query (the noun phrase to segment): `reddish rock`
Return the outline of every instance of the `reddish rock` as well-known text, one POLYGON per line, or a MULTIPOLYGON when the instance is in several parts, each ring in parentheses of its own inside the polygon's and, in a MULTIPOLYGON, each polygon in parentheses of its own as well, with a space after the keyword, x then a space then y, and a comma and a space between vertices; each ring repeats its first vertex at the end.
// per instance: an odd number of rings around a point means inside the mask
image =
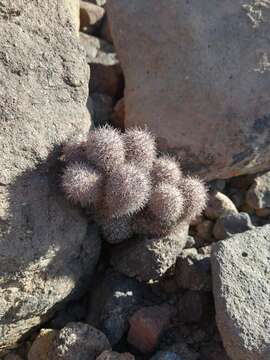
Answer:
POLYGON ((165 304, 160 306, 144 307, 137 311, 129 320, 130 324, 130 329, 128 335, 128 342, 135 347, 140 351, 144 353, 152 352, 158 344, 159 339, 162 332, 170 325, 170 320, 175 313, 175 309, 169 305, 165 304))

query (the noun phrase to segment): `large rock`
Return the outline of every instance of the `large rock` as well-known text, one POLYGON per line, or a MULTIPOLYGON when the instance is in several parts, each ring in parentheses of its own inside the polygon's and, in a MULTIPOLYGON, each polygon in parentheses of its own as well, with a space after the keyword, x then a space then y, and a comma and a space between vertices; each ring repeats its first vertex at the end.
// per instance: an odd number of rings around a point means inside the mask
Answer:
POLYGON ((270 320, 269 316, 270 310, 270 285, 269 281, 270 267, 270 225, 233 236, 231 239, 219 242, 213 245, 212 262, 213 287, 215 300, 217 322, 223 341, 226 350, 231 359, 236 360, 266 360, 270 358, 270 337, 269 326, 270 320))
POLYGON ((107 7, 113 38, 125 76, 126 127, 147 124, 154 133, 158 135, 161 149, 175 153, 183 159, 185 167, 209 179, 230 177, 269 167, 270 161, 270 147, 269 136, 270 122, 269 87, 270 83, 269 46, 268 40, 270 13, 268 6, 260 5, 259 1, 226 0, 222 2, 211 0, 206 3, 193 0, 145 1, 107 0, 107 7))
POLYGON ((0 349, 9 347, 15 344, 19 338, 35 326, 46 320, 55 305, 73 293, 83 275, 90 276, 99 254, 100 241, 95 228, 91 227, 87 230, 87 222, 76 209, 70 207, 64 199, 58 187, 59 165, 56 160, 60 142, 76 135, 85 135, 89 129, 90 119, 85 105, 87 96, 89 72, 68 11, 62 0, 38 0, 34 2, 26 0, 1 1, 0 10, 0 125, 0 320, 0 349))
POLYGON ((168 269, 176 263, 177 258, 181 253, 187 241, 188 231, 188 225, 184 223, 180 225, 175 233, 163 238, 144 238, 132 239, 119 245, 115 245, 112 250, 111 263, 116 270, 130 277, 135 277, 140 281, 145 281, 156 280, 162 277, 168 269))

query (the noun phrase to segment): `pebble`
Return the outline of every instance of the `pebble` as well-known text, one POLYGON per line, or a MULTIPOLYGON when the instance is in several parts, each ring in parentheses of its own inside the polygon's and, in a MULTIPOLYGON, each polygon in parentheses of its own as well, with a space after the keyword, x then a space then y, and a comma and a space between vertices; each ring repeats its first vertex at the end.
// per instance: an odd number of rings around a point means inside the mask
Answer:
POLYGON ((99 25, 100 25, 105 13, 105 12, 104 8, 96 5, 87 1, 81 0, 80 3, 80 28, 81 30, 90 34, 94 32, 99 25))
POLYGON ((127 336, 128 343, 132 345, 142 353, 149 353, 153 351, 157 346, 161 335, 164 330, 169 326, 171 318, 176 313, 175 308, 165 303, 164 305, 148 307, 144 307, 138 310, 129 320, 130 324, 130 328, 127 336))
POLYGON ((28 353, 28 355, 27 359, 30 360, 48 360, 52 359, 53 355, 53 343, 55 338, 58 333, 58 331, 57 330, 49 329, 41 329, 40 332, 32 344, 32 345, 28 353))
POLYGON ((262 175, 260 175, 255 178, 253 183, 246 194, 246 202, 251 208, 256 209, 263 209, 269 207, 270 207, 270 171, 262 175))
POLYGON ((224 215, 228 213, 238 213, 238 211, 236 207, 232 201, 224 194, 220 192, 216 191, 211 193, 210 192, 208 203, 204 213, 207 218, 211 220, 215 220, 224 215))

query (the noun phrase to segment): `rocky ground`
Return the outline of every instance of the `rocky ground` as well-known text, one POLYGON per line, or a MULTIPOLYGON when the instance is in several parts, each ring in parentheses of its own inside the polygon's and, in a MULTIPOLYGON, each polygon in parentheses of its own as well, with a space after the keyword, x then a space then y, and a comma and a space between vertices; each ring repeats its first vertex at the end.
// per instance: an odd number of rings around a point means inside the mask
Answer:
MULTIPOLYGON (((158 281, 149 279, 151 263, 138 271, 138 262, 127 261, 128 256, 133 256, 129 247, 128 254, 115 251, 114 246, 103 242, 100 257, 93 277, 83 283, 82 289, 69 301, 57 303, 57 311, 43 321, 42 326, 35 323, 36 328, 24 337, 16 349, 3 352, 2 360, 50 360, 54 359, 79 360, 130 360, 134 359, 171 360, 245 360, 270 359, 269 315, 270 311, 269 297, 270 293, 269 277, 270 269, 270 171, 253 175, 245 175, 224 180, 216 180, 209 183, 209 201, 203 215, 192 222, 184 250, 178 257, 175 265, 167 269, 171 254, 169 248, 163 257, 157 252, 151 252, 150 256, 158 259, 162 268, 166 268, 166 272, 158 281)), ((125 114, 124 89, 125 85, 124 76, 115 51, 106 12, 104 7, 106 0, 81 1, 80 18, 80 42, 84 48, 91 73, 87 106, 95 126, 107 124, 123 129, 125 114)), ((145 250, 141 246, 136 255, 139 260, 145 250)), ((98 234, 92 242, 97 249, 98 234)), ((56 284, 59 273, 55 270, 56 284)), ((71 249, 75 257, 81 256, 71 249)), ((87 261, 87 252, 83 261, 87 261)))

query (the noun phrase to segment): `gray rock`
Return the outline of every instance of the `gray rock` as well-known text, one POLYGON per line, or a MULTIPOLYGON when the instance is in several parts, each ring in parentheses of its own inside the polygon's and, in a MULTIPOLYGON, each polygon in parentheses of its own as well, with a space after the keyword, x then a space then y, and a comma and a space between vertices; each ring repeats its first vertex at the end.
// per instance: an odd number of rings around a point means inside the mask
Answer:
POLYGON ((236 235, 229 239, 213 245, 213 251, 211 260, 212 264, 213 284, 216 312, 216 318, 219 330, 226 350, 231 359, 236 360, 266 360, 270 358, 270 342, 269 321, 270 305, 269 301, 270 295, 270 285, 269 281, 270 267, 270 225, 261 228, 257 228, 251 231, 236 235))
POLYGON ((100 242, 96 228, 90 227, 87 233, 87 221, 65 201, 58 187, 59 165, 56 159, 60 142, 79 135, 86 136, 90 123, 90 117, 85 106, 88 90, 89 71, 69 14, 62 0, 43 1, 14 0, 0 3, 0 76, 1 80, 0 95, 0 148, 1 152, 0 165, 0 349, 8 348, 14 345, 18 339, 32 328, 47 320, 56 304, 76 292, 83 276, 90 276, 99 256, 100 242))
POLYGON ((270 207, 270 172, 268 172, 264 174, 256 177, 252 185, 246 194, 246 201, 249 206, 253 209, 261 209, 265 208, 270 207))
POLYGON ((188 249, 196 247, 196 242, 194 237, 190 235, 187 236, 187 241, 185 247, 185 249, 188 249))
POLYGON ((115 96, 119 93, 123 86, 123 76, 121 67, 113 46, 109 43, 96 37, 86 34, 80 32, 80 41, 84 48, 86 53, 86 57, 87 61, 91 68, 90 91, 92 93, 103 93, 107 94, 111 96, 115 96))
POLYGON ((108 95, 104 94, 95 93, 90 95, 87 101, 87 107, 92 117, 93 122, 96 127, 105 125, 105 124, 109 123, 110 117, 112 113, 113 109, 113 104, 112 99, 113 98, 108 95))
POLYGON ((206 209, 205 210, 205 216, 210 219, 213 220, 218 219, 220 216, 231 213, 238 213, 238 211, 236 207, 232 201, 224 194, 218 191, 214 191, 209 194, 209 197, 206 209))
POLYGON ((188 225, 182 224, 176 233, 163 238, 153 238, 135 239, 119 245, 115 245, 112 250, 111 263, 115 269, 124 274, 131 277, 136 277, 138 280, 143 281, 155 280, 161 277, 171 266, 175 264, 177 258, 180 254, 186 243, 188 229, 188 225))
POLYGON ((241 233, 251 229, 254 227, 252 224, 249 214, 242 212, 241 213, 233 214, 228 214, 221 217, 216 221, 213 231, 214 237, 218 240, 223 240, 233 235, 234 234, 241 233))
POLYGON ((119 342, 123 335, 128 329, 128 320, 137 307, 142 301, 143 289, 141 284, 134 279, 127 278, 126 276, 116 273, 107 273, 103 281, 99 281, 97 287, 93 289, 90 299, 90 303, 88 317, 88 323, 92 324, 101 329, 108 338, 111 344, 114 345, 119 342))
POLYGON ((54 360, 75 360, 95 360, 103 351, 107 350, 111 350, 111 347, 109 341, 103 333, 97 329, 87 324, 79 322, 75 323, 70 323, 65 326, 56 336, 54 343, 54 360))
POLYGON ((108 351, 104 351, 97 359, 98 360, 135 360, 135 358, 132 354, 128 353, 121 353, 108 351))
POLYGON ((203 290, 204 291, 211 291, 211 277, 210 254, 199 254, 196 249, 192 249, 192 251, 188 250, 184 250, 177 260, 175 274, 177 283, 180 288, 192 290, 197 291, 203 290))
POLYGON ((270 162, 270 145, 269 138, 270 110, 268 93, 270 81, 269 62, 268 23, 270 19, 270 12, 258 2, 226 0, 221 4, 214 0, 207 1, 207 4, 193 0, 173 0, 169 1, 143 0, 132 1, 120 0, 108 0, 106 8, 110 20, 113 38, 125 75, 126 127, 146 124, 158 136, 161 150, 175 153, 182 159, 184 167, 209 179, 225 178, 269 168, 270 162))
POLYGON ((175 353, 168 351, 160 351, 154 355, 151 359, 152 360, 186 360, 175 353))

